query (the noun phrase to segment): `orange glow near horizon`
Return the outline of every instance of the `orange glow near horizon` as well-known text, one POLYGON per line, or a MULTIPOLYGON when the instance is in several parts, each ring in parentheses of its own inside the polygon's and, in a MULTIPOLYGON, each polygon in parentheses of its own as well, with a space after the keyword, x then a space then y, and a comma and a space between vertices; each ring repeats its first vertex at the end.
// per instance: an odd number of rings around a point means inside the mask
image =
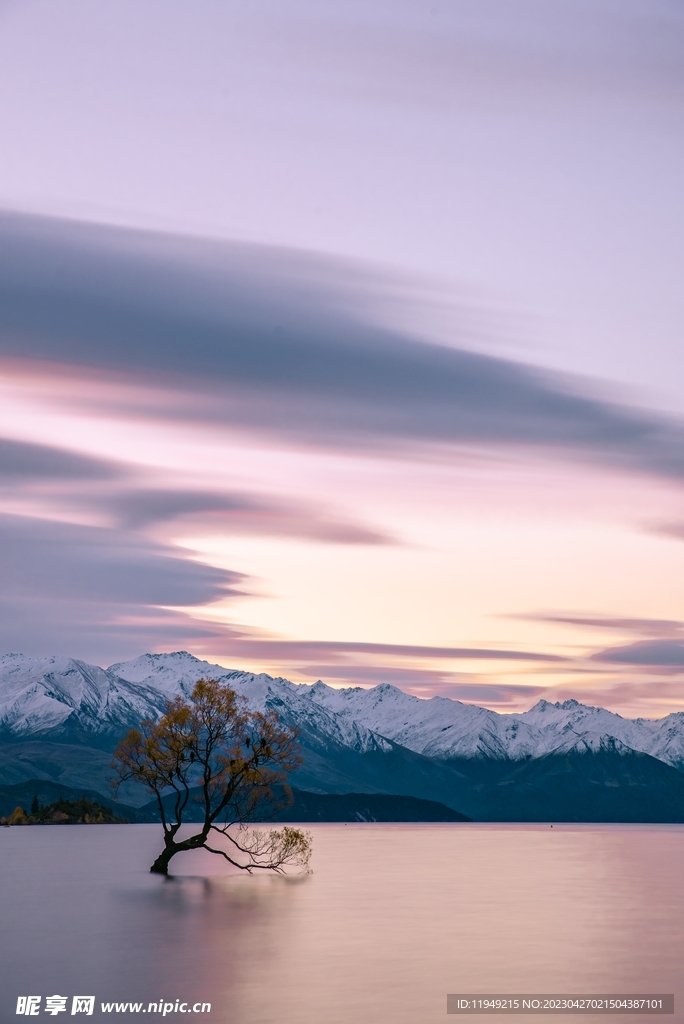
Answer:
MULTIPOLYGON (((598 652, 639 640, 626 620, 665 620, 678 623, 682 599, 684 544, 657 528, 680 517, 683 497, 675 484, 510 450, 428 449, 409 458, 388 454, 339 453, 279 444, 272 438, 200 425, 180 425, 136 410, 142 393, 122 382, 62 373, 56 378, 27 364, 3 376, 0 430, 5 436, 120 462, 136 486, 245 494, 294 509, 271 524, 260 514, 189 515, 143 527, 144 534, 191 559, 244 574, 241 596, 185 609, 191 620, 213 623, 243 636, 199 640, 192 652, 220 663, 311 682, 320 677, 333 686, 393 683, 419 696, 448 695, 503 711, 524 710, 539 699, 576 698, 631 715, 658 716, 684 707, 677 669, 594 661, 598 652), (335 532, 369 530, 369 543, 338 541, 335 532), (450 656, 410 654, 403 647, 463 649, 450 656), (394 646, 394 651, 335 651, 335 644, 394 646), (322 645, 318 657, 305 649, 311 643, 322 645)), ((88 493, 114 494, 119 484, 89 481, 67 488, 44 484, 3 496, 1 510, 98 526, 111 525, 106 501, 88 513, 88 493)))

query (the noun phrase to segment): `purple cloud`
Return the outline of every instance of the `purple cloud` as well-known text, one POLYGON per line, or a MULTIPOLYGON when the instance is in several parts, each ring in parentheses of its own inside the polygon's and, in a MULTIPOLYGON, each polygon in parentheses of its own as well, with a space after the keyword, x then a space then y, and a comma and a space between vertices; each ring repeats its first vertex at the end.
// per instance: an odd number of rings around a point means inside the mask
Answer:
POLYGON ((604 663, 651 667, 674 668, 684 668, 684 641, 673 639, 657 639, 643 641, 620 647, 610 648, 594 655, 593 660, 604 663))
POLYGON ((388 535, 358 523, 337 518, 310 506, 252 494, 210 491, 171 489, 127 489, 102 498, 90 499, 92 503, 117 516, 121 526, 127 529, 135 529, 187 519, 206 524, 227 533, 297 537, 329 543, 377 545, 395 543, 388 535))
POLYGON ((513 446, 560 452, 597 463, 678 480, 684 479, 684 427, 678 421, 580 394, 576 381, 535 371, 522 364, 473 352, 463 338, 446 348, 379 326, 366 313, 369 294, 358 271, 341 263, 258 246, 223 244, 6 214, 0 217, 0 355, 114 372, 148 387, 176 389, 173 399, 142 411, 170 419, 220 422, 300 443, 331 448, 406 448, 423 443, 513 446))
POLYGON ((79 481, 113 479, 123 475, 125 467, 113 461, 82 455, 46 445, 36 444, 0 437, 0 484, 30 482, 39 480, 60 481, 79 481))
POLYGON ((516 662, 562 663, 568 660, 559 656, 533 651, 492 648, 443 647, 423 645, 405 645, 358 642, 289 640, 263 638, 234 638, 226 650, 231 655, 240 655, 245 657, 277 659, 289 662, 299 662, 324 656, 334 663, 338 663, 348 655, 360 655, 399 658, 482 660, 511 661, 516 662))
POLYGON ((671 637, 678 634, 684 630, 684 622, 677 620, 633 617, 613 615, 567 614, 547 614, 539 615, 513 616, 530 621, 554 623, 583 627, 593 627, 608 630, 631 633, 638 636, 656 636, 671 637))

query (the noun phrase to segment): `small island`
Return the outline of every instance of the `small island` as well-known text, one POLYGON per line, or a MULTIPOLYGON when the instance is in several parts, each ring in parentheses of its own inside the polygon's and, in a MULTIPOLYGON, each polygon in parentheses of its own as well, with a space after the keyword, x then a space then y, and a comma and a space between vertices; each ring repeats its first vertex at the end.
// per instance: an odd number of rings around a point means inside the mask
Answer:
POLYGON ((115 816, 111 809, 84 797, 73 801, 61 797, 52 803, 41 807, 35 797, 28 814, 21 806, 17 806, 9 816, 0 818, 0 826, 29 825, 82 824, 115 824, 128 823, 128 819, 115 816))

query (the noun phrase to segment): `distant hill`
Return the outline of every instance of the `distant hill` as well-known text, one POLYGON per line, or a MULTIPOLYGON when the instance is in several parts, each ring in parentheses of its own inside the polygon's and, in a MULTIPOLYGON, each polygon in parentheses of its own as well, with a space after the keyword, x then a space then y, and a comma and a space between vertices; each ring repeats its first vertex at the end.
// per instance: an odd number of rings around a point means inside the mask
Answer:
MULTIPOLYGON (((378 794, 322 794, 293 790, 293 803, 269 820, 289 822, 445 822, 468 821, 467 817, 438 802, 401 796, 378 794)), ((61 785, 34 780, 13 786, 0 786, 0 817, 7 817, 19 806, 29 813, 35 798, 43 808, 47 805, 58 806, 59 801, 68 801, 75 806, 84 803, 103 805, 112 817, 125 818, 134 823, 161 821, 156 801, 151 801, 139 809, 111 801, 94 792, 86 793, 61 785)), ((194 816, 191 802, 185 820, 189 821, 199 820, 198 807, 194 816)))
POLYGON ((471 781, 471 794, 462 793, 462 810, 478 821, 684 823, 684 774, 651 756, 624 748, 615 741, 607 741, 599 748, 574 749, 565 753, 551 754, 521 762, 503 762, 484 759, 452 762, 452 766, 471 781))
MULTIPOLYGON (((300 823, 327 822, 465 822, 470 818, 438 802, 397 795, 359 793, 337 794, 322 794, 292 789, 293 802, 276 814, 268 817, 267 821, 300 823)), ((138 815, 147 815, 149 820, 160 821, 158 808, 155 803, 151 802, 138 809, 138 815)), ((186 817, 188 821, 200 821, 199 805, 193 806, 191 801, 186 817)), ((169 796, 168 801, 171 808, 173 798, 169 796)))
POLYGON ((278 814, 274 820, 299 823, 320 822, 465 822, 471 819, 439 802, 411 797, 383 794, 322 794, 293 790, 294 802, 278 814))
MULTIPOLYGON (((684 712, 653 720, 633 720, 571 700, 554 703, 539 701, 528 713, 504 714, 441 697, 423 701, 385 683, 372 689, 334 689, 320 682, 311 686, 208 664, 183 651, 171 654, 147 655, 103 669, 69 658, 35 659, 13 654, 0 658, 0 784, 18 784, 35 778, 79 791, 89 790, 110 799, 111 753, 119 738, 144 717, 158 718, 170 698, 189 692, 200 677, 218 678, 246 696, 252 708, 275 710, 284 722, 299 729, 303 763, 290 781, 297 790, 310 793, 383 795, 436 802, 475 820, 568 821, 684 821, 684 712)), ((147 792, 129 783, 118 792, 120 803, 138 807, 148 800, 147 792)))

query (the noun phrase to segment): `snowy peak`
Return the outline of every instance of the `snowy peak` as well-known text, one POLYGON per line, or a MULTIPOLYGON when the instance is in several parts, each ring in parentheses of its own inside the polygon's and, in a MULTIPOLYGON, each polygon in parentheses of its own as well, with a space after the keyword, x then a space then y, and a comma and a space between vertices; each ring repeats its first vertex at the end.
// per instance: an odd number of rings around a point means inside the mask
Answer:
POLYGON ((568 721, 584 719, 590 716, 602 715, 625 721, 617 714, 602 708, 583 704, 574 699, 565 700, 552 703, 542 699, 529 710, 518 716, 528 721, 542 721, 559 720, 568 721))
POLYGON ((43 658, 28 658, 22 655, 8 655, 0 658, 0 727, 16 734, 38 734, 61 728, 84 728, 94 732, 101 732, 115 725, 140 721, 140 714, 156 714, 161 706, 160 695, 155 691, 129 685, 100 668, 78 660, 61 657, 43 658))
POLYGON ((0 724, 6 726, 11 723, 15 731, 31 733, 57 727, 73 715, 83 715, 101 718, 107 703, 108 679, 102 669, 69 658, 25 658, 20 655, 8 655, 0 659, 0 676, 4 683, 0 696, 0 724))
POLYGON ((562 702, 559 701, 554 703, 548 701, 544 699, 540 699, 526 714, 531 714, 534 712, 543 712, 554 709, 566 710, 567 711, 581 707, 585 708, 590 706, 583 705, 575 699, 568 699, 562 702))
POLYGON ((111 665, 106 672, 128 682, 151 686, 165 693, 170 697, 186 694, 200 678, 220 678, 230 673, 224 667, 207 663, 184 651, 165 654, 145 654, 132 660, 111 665))
POLYGON ((370 730, 421 754, 440 759, 486 756, 498 758, 531 756, 535 743, 534 731, 507 716, 502 716, 483 708, 438 696, 425 700, 408 694, 389 684, 383 684, 372 689, 351 688, 336 690, 318 682, 310 690, 310 699, 337 714, 360 723, 370 730))

